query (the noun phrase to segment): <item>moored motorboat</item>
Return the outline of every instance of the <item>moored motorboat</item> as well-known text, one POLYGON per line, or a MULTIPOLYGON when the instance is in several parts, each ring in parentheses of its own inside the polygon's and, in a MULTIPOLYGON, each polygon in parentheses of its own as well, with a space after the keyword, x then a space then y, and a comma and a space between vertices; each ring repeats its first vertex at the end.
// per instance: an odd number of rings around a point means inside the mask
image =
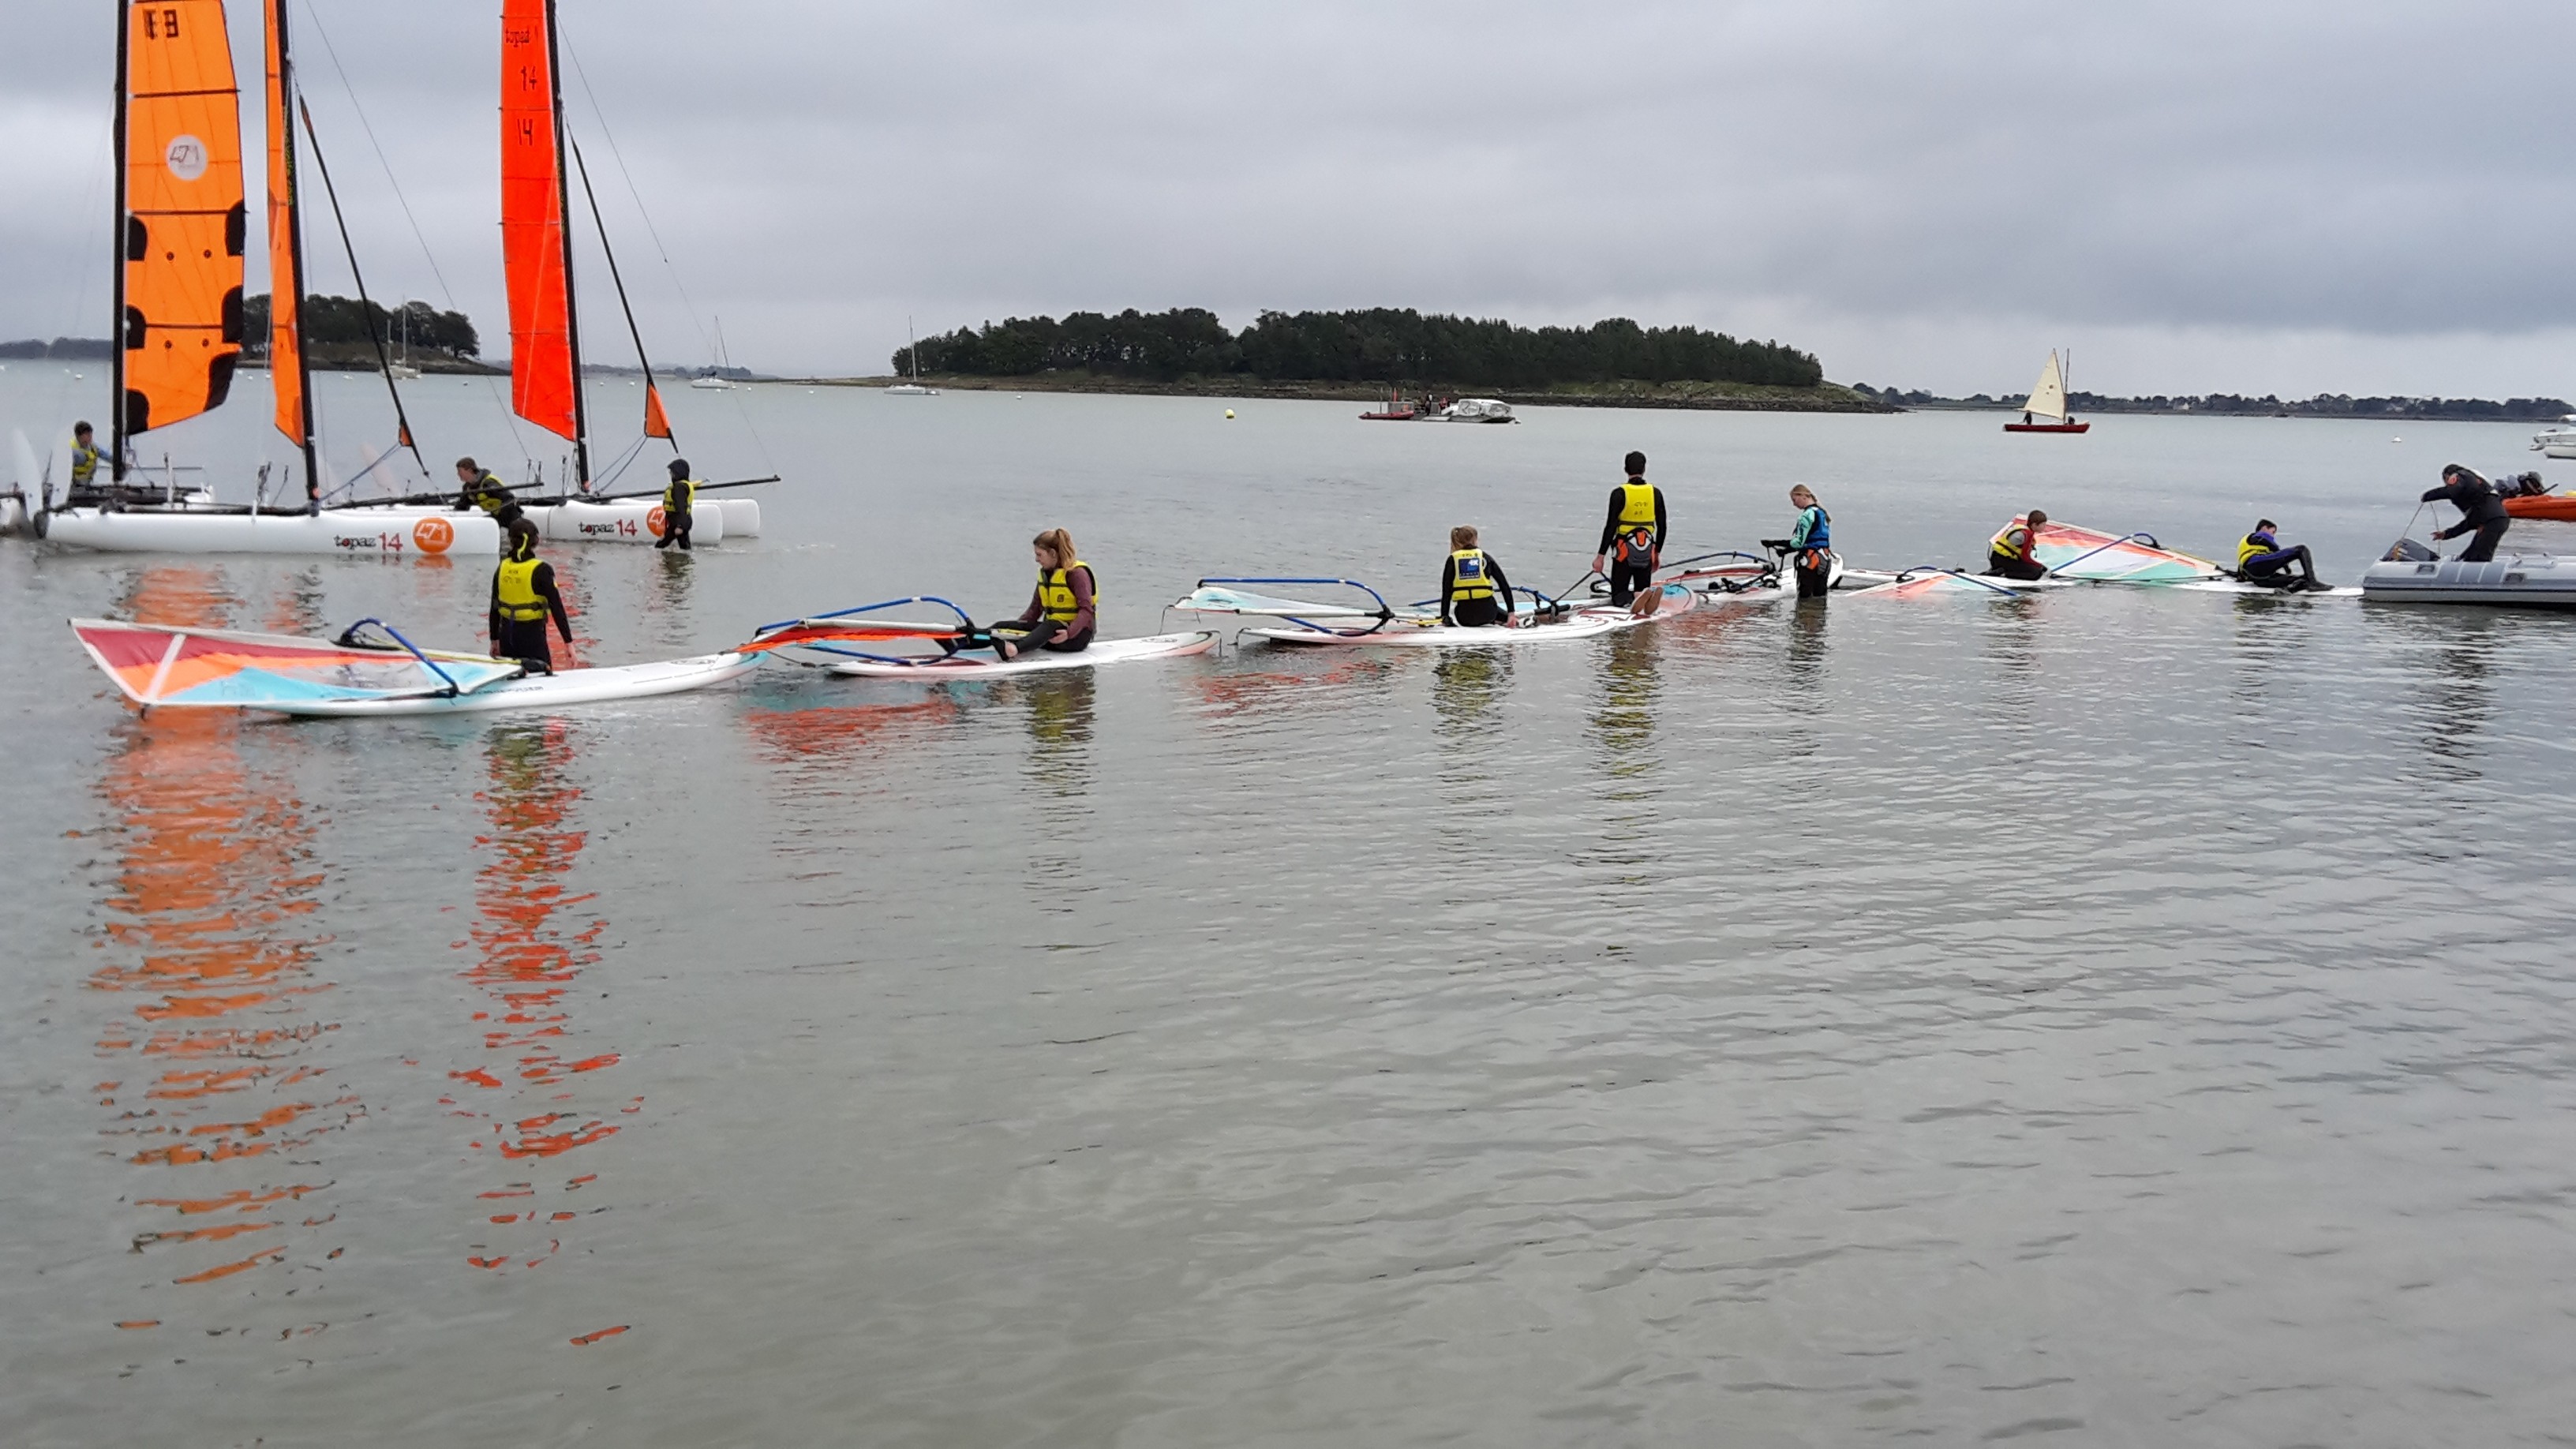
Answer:
POLYGON ((1509 404, 1495 399, 1466 398, 1452 402, 1439 413, 1440 420, 1451 422, 1500 424, 1518 422, 1509 404))
POLYGON ((2562 420, 2564 425, 2542 431, 2533 437, 2530 449, 2542 452, 2545 457, 2556 459, 2576 459, 2576 414, 2562 420))

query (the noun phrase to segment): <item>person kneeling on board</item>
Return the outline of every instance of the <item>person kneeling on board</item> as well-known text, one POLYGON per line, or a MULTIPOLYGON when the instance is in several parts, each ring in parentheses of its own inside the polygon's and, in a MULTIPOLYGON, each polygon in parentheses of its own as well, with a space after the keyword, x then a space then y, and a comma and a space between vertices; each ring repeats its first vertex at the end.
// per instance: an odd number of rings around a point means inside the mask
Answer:
POLYGON ((458 458, 455 469, 461 488, 453 511, 462 511, 478 507, 490 514, 506 533, 524 519, 523 511, 508 488, 489 471, 480 468, 471 456, 458 458))
POLYGON ((1032 648, 1061 653, 1081 652, 1093 641, 1096 625, 1097 586, 1092 567, 1080 561, 1067 531, 1056 527, 1037 535, 1032 545, 1038 576, 1030 604, 1015 623, 995 626, 991 633, 992 647, 1000 658, 1007 661, 1032 648))
POLYGON ((2037 531, 2048 522, 2048 515, 2042 510, 2032 509, 2023 521, 2009 524, 1990 541, 1990 553, 1985 575, 2030 581, 2044 578, 2048 571, 2036 558, 2035 543, 2037 531))
POLYGON ((693 551, 691 540, 694 500, 699 483, 690 476, 690 466, 686 460, 674 458, 668 466, 670 480, 663 495, 663 532, 653 545, 658 551, 676 542, 681 551, 693 551))
POLYGON ((2433 533, 2434 540, 2446 540, 2466 534, 2475 535, 2456 560, 2464 562, 2490 562, 2511 521, 2494 486, 2473 470, 2455 463, 2443 468, 2443 485, 2421 495, 2421 503, 2449 502, 2463 513, 2462 522, 2450 529, 2433 533))
POLYGON ((1442 623, 1461 627, 1510 626, 1515 604, 1514 592, 1498 562, 1480 548, 1477 527, 1462 524, 1451 529, 1452 551, 1444 565, 1440 590, 1442 623))
POLYGON ((508 532, 508 550, 495 575, 488 622, 494 657, 522 660, 535 672, 553 673, 546 626, 550 616, 570 652, 573 637, 566 610, 549 564, 537 557, 535 530, 523 520, 508 532))
POLYGON ((1663 492, 1645 479, 1647 460, 1643 451, 1630 451, 1623 460, 1628 480, 1610 492, 1608 512, 1591 568, 1608 580, 1611 605, 1626 606, 1640 593, 1651 590, 1651 575, 1658 564, 1669 521, 1663 492))
POLYGON ((2287 591, 2322 591, 2329 587, 2318 578, 2310 549, 2304 544, 2285 546, 2277 540, 2277 523, 2263 518, 2239 543, 2235 570, 2244 582, 2287 591))

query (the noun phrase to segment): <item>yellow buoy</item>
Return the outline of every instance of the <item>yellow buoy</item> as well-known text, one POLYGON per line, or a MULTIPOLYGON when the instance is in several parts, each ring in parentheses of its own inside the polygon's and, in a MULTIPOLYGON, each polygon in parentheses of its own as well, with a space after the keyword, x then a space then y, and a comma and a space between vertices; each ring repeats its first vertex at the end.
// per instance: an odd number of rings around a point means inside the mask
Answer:
POLYGON ((1224 416, 1229 420, 1234 419, 1236 415, 1233 409, 1226 409, 1224 416))

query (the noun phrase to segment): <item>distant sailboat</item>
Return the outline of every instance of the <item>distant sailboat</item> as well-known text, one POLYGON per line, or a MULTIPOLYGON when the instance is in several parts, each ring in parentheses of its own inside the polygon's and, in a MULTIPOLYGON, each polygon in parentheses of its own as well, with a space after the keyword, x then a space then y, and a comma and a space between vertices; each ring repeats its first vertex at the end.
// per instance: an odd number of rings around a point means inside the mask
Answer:
POLYGON ((408 362, 408 322, 411 304, 407 299, 399 316, 399 349, 397 357, 386 369, 389 376, 401 380, 417 380, 421 375, 420 369, 408 362))
POLYGON ((692 380, 691 387, 700 390, 732 390, 736 385, 723 373, 730 367, 721 332, 721 318, 714 318, 716 367, 692 380))
POLYGON ((2038 382, 2026 403, 2023 422, 2003 425, 2006 432, 2082 434, 2089 430, 2089 423, 2074 420, 2069 411, 2066 379, 2071 361, 2071 349, 2064 364, 2057 351, 2052 350, 2038 382))
POLYGON ((929 388, 920 384, 917 348, 912 319, 907 317, 907 360, 910 365, 908 381, 889 386, 884 391, 890 395, 915 396, 938 396, 938 390, 929 388))

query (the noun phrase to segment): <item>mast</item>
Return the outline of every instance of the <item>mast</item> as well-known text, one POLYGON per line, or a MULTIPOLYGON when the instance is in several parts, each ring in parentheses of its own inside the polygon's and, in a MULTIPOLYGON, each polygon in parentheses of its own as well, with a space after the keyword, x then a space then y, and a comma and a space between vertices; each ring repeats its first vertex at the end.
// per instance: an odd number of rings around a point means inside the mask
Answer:
MULTIPOLYGON (((361 320, 369 318, 375 310, 364 283, 363 276, 345 221, 345 214, 336 199, 336 190, 308 108, 299 99, 296 106, 311 145, 318 172, 325 184, 326 194, 351 272, 360 307, 361 320)), ((379 371, 385 381, 398 425, 397 444, 410 451, 426 476, 429 471, 416 442, 382 342, 377 339, 370 322, 367 329, 379 362, 379 371)), ((296 250, 299 285, 302 274, 300 229, 296 250)), ((282 9, 287 0, 272 0, 282 9)), ((301 309, 299 298, 298 317, 300 329, 301 309)))
POLYGON ((130 223, 128 211, 128 114, 131 7, 126 0, 118 0, 113 131, 113 165, 111 253, 113 278, 110 411, 111 425, 111 481, 121 483, 126 472, 125 397, 125 353, 129 338, 126 302, 126 263, 131 251, 130 223))
POLYGON ((651 367, 622 280, 586 168, 586 161, 574 142, 569 149, 584 184, 585 198, 592 213, 607 264, 636 353, 645 384, 647 401, 645 427, 646 436, 659 436, 677 446, 661 407, 651 367))
MULTIPOLYGON (((291 273, 288 289, 272 285, 271 309, 273 318, 282 292, 292 291, 291 320, 293 363, 296 375, 296 420, 291 436, 301 451, 308 500, 318 500, 320 489, 314 435, 311 380, 304 311, 306 273, 301 224, 300 189, 290 103, 294 92, 289 42, 287 0, 267 0, 274 51, 267 118, 284 186, 282 223, 291 273)), ((272 345, 272 378, 277 363, 272 345)))
POLYGON ((556 0, 545 0, 545 46, 549 91, 549 105, 554 128, 556 197, 561 237, 567 343, 571 354, 572 394, 575 428, 573 440, 577 490, 587 493, 591 477, 587 441, 586 402, 584 396, 567 176, 560 162, 566 148, 561 95, 556 0))

